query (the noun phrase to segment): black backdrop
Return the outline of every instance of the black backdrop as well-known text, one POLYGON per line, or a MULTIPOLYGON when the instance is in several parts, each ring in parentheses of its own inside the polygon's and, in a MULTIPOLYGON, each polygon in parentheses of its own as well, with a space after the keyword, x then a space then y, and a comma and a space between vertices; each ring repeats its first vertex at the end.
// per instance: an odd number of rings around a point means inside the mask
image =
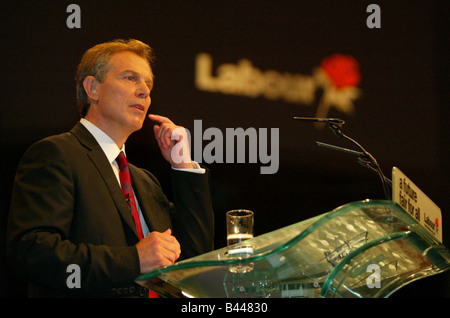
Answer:
MULTIPOLYGON (((209 92, 195 87, 196 56, 203 51, 213 58, 213 73, 218 66, 229 63, 236 65, 243 59, 249 60, 255 68, 311 77, 323 59, 337 53, 352 56, 360 65, 360 96, 353 101, 355 109, 353 115, 332 107, 327 116, 345 119, 344 132, 358 141, 376 157, 386 175, 390 176, 391 167, 397 166, 443 210, 444 245, 449 246, 448 189, 448 158, 446 138, 449 134, 447 88, 448 64, 443 45, 448 38, 444 1, 238 1, 133 1, 76 1, 81 10, 81 28, 69 28, 66 23, 71 12, 65 12, 71 1, 3 1, 0 5, 2 43, 0 53, 1 90, 0 141, 9 158, 2 158, 1 225, 1 242, 5 241, 5 228, 14 173, 21 155, 30 144, 46 136, 68 131, 78 119, 75 103, 74 71, 84 51, 95 44, 117 38, 137 38, 152 46, 158 56, 154 71, 156 78, 150 112, 166 116, 193 132, 194 119, 201 119, 203 128, 216 127, 225 133, 225 128, 279 128, 279 168, 276 174, 260 175, 260 163, 206 163, 211 172, 216 223, 216 248, 225 246, 224 212, 237 207, 255 210, 255 233, 259 235, 328 211, 346 203, 364 199, 383 199, 381 184, 376 175, 358 164, 353 156, 317 148, 313 142, 317 140, 350 148, 350 144, 337 139, 328 129, 317 129, 311 124, 294 121, 293 116, 314 116, 323 92, 317 90, 312 101, 308 103, 209 92), (365 10, 371 2, 377 3, 381 10, 381 28, 369 28, 365 22, 370 14, 365 10)), ((146 122, 142 130, 132 135, 127 144, 130 161, 155 173, 170 197, 169 168, 159 154, 152 133, 152 123, 146 122)), ((23 296, 24 290, 5 265, 4 244, 2 244, 0 282, 4 296, 23 296)), ((449 294, 448 274, 444 279, 424 279, 435 295, 449 294)), ((402 292, 423 296, 422 283, 418 282, 402 292)))

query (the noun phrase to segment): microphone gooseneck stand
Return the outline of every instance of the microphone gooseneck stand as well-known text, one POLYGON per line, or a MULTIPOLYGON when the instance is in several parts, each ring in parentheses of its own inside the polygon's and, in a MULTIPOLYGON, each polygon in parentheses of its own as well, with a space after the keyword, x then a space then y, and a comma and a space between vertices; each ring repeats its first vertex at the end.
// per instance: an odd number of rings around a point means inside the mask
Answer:
POLYGON ((319 146, 348 153, 353 154, 358 156, 358 162, 365 167, 378 174, 381 180, 384 193, 387 200, 391 200, 390 193, 390 188, 392 184, 390 180, 384 175, 376 159, 357 142, 353 139, 346 135, 341 131, 342 125, 346 122, 342 120, 334 118, 318 118, 298 117, 294 117, 294 119, 298 120, 322 122, 326 122, 328 126, 337 137, 345 139, 349 141, 358 147, 361 151, 356 151, 340 147, 335 146, 316 141, 316 145, 319 146))

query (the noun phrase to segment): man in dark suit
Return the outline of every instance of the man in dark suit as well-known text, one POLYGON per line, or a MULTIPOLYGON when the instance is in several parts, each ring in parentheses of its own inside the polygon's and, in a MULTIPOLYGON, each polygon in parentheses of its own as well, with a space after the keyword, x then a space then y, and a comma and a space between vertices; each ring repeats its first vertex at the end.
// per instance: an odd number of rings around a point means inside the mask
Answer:
POLYGON ((31 146, 24 155, 16 173, 8 223, 8 256, 13 269, 29 282, 29 296, 79 296, 149 296, 147 292, 133 282, 141 274, 173 263, 180 257, 188 258, 212 250, 214 226, 208 172, 190 160, 187 138, 182 129, 167 118, 155 115, 148 116, 159 124, 154 126, 155 137, 163 156, 172 166, 173 203, 168 201, 155 177, 148 171, 129 165, 134 200, 124 196, 121 187, 121 173, 116 159, 120 152, 125 152, 125 142, 130 135, 141 128, 147 116, 153 84, 152 62, 153 56, 151 48, 137 40, 116 40, 93 47, 84 54, 77 71, 77 98, 81 119, 70 132, 44 139, 31 146), (81 285, 74 287, 67 283, 73 263, 79 270, 81 285), (136 202, 139 219, 133 219, 127 200, 136 202), (138 232, 144 237, 139 239, 138 232))

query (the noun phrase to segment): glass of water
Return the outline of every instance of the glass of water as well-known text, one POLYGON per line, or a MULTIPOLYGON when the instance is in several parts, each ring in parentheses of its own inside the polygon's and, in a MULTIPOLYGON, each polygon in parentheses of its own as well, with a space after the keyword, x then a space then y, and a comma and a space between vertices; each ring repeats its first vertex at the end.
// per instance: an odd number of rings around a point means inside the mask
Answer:
POLYGON ((241 274, 253 271, 254 263, 245 261, 246 258, 252 256, 254 247, 246 244, 237 244, 247 240, 253 238, 254 213, 249 210, 238 209, 240 210, 231 210, 226 213, 227 235, 228 255, 229 257, 241 260, 243 262, 237 262, 229 266, 228 268, 231 273, 239 273, 241 274))
POLYGON ((254 237, 253 236, 254 213, 249 210, 239 209, 237 210, 231 210, 226 213, 227 235, 227 245, 229 246, 254 237))

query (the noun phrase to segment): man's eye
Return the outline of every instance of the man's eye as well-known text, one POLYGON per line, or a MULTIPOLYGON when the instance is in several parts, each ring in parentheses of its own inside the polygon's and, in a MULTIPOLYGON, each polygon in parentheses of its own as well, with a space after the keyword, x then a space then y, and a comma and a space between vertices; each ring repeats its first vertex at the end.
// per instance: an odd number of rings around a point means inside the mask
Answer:
POLYGON ((136 80, 135 76, 131 75, 129 75, 124 78, 130 81, 135 81, 136 80))

